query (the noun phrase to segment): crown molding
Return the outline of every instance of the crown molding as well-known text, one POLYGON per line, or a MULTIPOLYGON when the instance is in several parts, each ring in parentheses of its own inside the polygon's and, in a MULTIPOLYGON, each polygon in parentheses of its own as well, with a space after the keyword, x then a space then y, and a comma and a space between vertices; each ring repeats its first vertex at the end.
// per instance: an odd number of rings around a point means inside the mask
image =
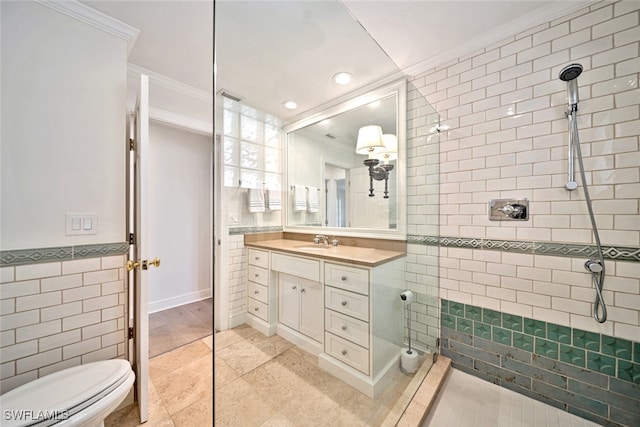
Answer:
POLYGON ((142 74, 149 76, 150 83, 154 84, 186 96, 211 104, 213 103, 213 95, 189 85, 155 72, 144 68, 134 64, 129 63, 127 70, 129 77, 137 78, 142 74))
POLYGON ((588 7, 600 1, 601 0, 591 0, 589 1, 556 1, 549 5, 538 9, 517 19, 495 27, 491 31, 480 34, 468 42, 417 63, 403 68, 403 72, 409 76, 415 76, 434 68, 442 65, 473 52, 498 42, 544 23, 549 22, 588 7))
POLYGON ((127 47, 128 55, 130 55, 139 36, 140 30, 75 0, 60 1, 50 0, 34 0, 36 3, 78 20, 124 40, 127 41, 127 47))

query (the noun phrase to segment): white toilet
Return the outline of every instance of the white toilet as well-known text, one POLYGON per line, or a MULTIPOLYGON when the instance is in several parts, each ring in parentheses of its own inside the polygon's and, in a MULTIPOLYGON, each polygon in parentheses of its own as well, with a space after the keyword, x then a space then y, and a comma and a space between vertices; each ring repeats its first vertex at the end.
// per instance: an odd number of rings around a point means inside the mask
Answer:
POLYGON ((81 426, 86 427, 103 426, 105 418, 118 407, 128 394, 135 379, 135 375, 128 360, 113 359, 95 362, 70 368, 42 377, 16 388, 0 396, 1 420, 0 424, 4 427, 15 426, 81 426))

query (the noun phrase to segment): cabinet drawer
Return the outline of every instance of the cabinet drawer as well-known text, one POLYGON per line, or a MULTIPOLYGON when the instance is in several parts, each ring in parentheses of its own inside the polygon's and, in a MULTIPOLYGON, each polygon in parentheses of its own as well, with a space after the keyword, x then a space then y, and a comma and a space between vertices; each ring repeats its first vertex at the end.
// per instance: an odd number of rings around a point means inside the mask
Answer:
POLYGON ((257 284, 250 281, 248 284, 248 289, 249 297, 257 300, 265 304, 268 304, 269 299, 268 291, 268 287, 257 284))
POLYGON ((369 324, 367 323, 333 311, 331 310, 325 310, 325 330, 360 345, 361 347, 369 348, 369 324))
POLYGON ((268 270, 263 268, 252 265, 249 265, 248 270, 248 280, 262 285, 267 286, 269 281, 268 278, 269 275, 268 270))
POLYGON ((260 318, 265 321, 269 321, 268 316, 268 306, 261 302, 252 298, 248 298, 248 312, 253 315, 260 318))
POLYGON ((269 259, 268 252, 254 249, 249 247, 248 254, 248 264, 264 268, 269 268, 269 259))
POLYGON ((367 375, 369 375, 369 351, 347 340, 341 338, 325 331, 325 352, 331 356, 349 365, 367 375))
POLYGON ((369 270, 365 269, 335 264, 327 262, 325 265, 325 284, 332 286, 366 295, 369 295, 369 270))
POLYGON ((334 288, 327 286, 325 289, 325 307, 330 309, 359 319, 368 322, 369 318, 369 301, 368 297, 339 289, 334 288))
POLYGON ((318 282, 320 281, 320 261, 304 258, 286 255, 279 253, 272 253, 271 260, 271 266, 272 270, 284 273, 318 282))

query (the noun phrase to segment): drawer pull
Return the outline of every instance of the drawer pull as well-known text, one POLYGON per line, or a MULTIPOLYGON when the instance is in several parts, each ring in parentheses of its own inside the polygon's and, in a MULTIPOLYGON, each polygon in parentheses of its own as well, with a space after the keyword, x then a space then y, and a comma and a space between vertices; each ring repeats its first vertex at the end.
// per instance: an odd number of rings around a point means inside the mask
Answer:
POLYGON ((259 309, 260 308, 256 307, 255 306, 254 311, 258 312, 256 311, 259 311, 259 309))
POLYGON ((254 275, 257 279, 259 276, 259 274, 257 273, 254 275))
POLYGON ((348 326, 344 325, 340 328, 344 331, 348 328, 346 327, 348 326))
POLYGON ((261 260, 260 259, 260 257, 256 256, 254 259, 257 261, 261 260))
POLYGON ((345 300, 346 301, 342 301, 341 305, 344 306, 348 305, 347 304, 347 301, 345 300))
POLYGON ((254 294, 259 294, 259 292, 260 291, 256 290, 255 289, 254 294))
POLYGON ((303 288, 301 289, 301 293, 303 293, 307 290, 304 288, 303 288))
POLYGON ((297 286, 292 286, 292 290, 296 290, 297 288, 297 286))
POLYGON ((347 276, 342 276, 341 279, 342 281, 346 281, 347 280, 347 276))
POLYGON ((342 352, 341 352, 344 357, 347 353, 347 350, 342 350, 342 352))

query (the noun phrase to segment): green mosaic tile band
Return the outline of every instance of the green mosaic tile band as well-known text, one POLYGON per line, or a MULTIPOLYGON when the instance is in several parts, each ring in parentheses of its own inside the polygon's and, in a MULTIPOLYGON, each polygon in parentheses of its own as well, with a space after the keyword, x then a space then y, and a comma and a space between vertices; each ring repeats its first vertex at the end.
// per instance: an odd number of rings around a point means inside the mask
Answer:
POLYGON ((108 256, 121 255, 128 253, 129 245, 127 242, 118 242, 116 243, 81 245, 58 247, 0 251, 0 266, 4 267, 11 266, 61 261, 108 256))
MULTIPOLYGON (((583 257, 588 258, 597 256, 596 246, 587 245, 544 242, 512 241, 504 240, 435 236, 407 235, 407 243, 434 246, 503 251, 567 257, 583 257)), ((603 246, 604 258, 612 260, 640 262, 640 248, 624 247, 603 246)))
POLYGON ((441 323, 442 327, 527 351, 550 359, 557 360, 585 369, 598 372, 640 385, 640 343, 628 340, 519 316, 503 313, 494 310, 442 299, 441 304, 441 323))
POLYGON ((257 226, 255 227, 237 227, 229 228, 229 235, 241 235, 253 233, 277 232, 283 231, 283 226, 257 226))

